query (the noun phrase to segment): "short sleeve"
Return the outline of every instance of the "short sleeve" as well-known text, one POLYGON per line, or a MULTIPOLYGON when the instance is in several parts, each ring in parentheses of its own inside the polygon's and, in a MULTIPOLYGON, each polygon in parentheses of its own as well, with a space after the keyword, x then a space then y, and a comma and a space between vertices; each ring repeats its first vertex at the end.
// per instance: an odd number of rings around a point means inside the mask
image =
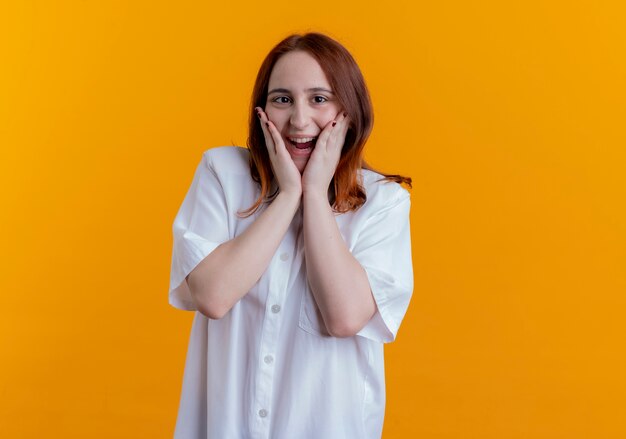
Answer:
POLYGON ((169 296, 169 303, 178 309, 193 311, 197 309, 191 295, 185 278, 203 259, 222 243, 229 239, 228 220, 228 213, 224 191, 208 157, 206 152, 195 172, 193 180, 173 223, 173 246, 170 279, 169 296))
POLYGON ((413 277, 409 215, 410 211, 410 194, 400 187, 394 200, 367 219, 352 251, 353 256, 357 259, 366 272, 377 307, 375 315, 357 335, 385 343, 394 341, 401 322, 407 310, 413 289, 413 277))

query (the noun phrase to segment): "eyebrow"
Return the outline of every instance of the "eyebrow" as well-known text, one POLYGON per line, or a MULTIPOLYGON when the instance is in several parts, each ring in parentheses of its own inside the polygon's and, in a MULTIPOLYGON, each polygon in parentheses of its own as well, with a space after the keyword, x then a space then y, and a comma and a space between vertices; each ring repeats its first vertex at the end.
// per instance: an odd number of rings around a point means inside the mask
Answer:
MULTIPOLYGON (((315 87, 304 90, 307 92, 325 92, 330 94, 334 94, 333 93, 332 91, 322 87, 315 87)), ((268 92, 268 96, 269 95, 273 93, 291 93, 290 90, 283 88, 276 88, 268 92)))

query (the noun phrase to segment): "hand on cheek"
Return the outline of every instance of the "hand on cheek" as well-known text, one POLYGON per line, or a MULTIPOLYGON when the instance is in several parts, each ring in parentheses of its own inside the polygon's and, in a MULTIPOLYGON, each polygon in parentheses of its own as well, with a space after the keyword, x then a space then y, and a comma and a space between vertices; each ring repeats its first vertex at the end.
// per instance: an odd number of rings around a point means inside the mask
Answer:
POLYGON ((328 189, 336 170, 341 154, 350 121, 345 112, 340 112, 337 116, 326 125, 318 137, 315 147, 307 164, 302 176, 302 188, 304 193, 317 193, 327 195, 328 189))
POLYGON ((288 192, 300 195, 302 190, 301 186, 302 180, 299 172, 284 144, 281 134, 265 112, 260 107, 256 107, 255 111, 259 119, 264 136, 266 145, 271 163, 272 169, 281 192, 288 192))

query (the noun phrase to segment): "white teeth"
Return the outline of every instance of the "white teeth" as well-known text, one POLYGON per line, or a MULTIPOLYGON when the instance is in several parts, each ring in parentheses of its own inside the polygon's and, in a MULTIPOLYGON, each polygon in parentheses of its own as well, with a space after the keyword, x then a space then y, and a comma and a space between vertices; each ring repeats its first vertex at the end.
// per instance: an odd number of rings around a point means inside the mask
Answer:
POLYGON ((316 138, 312 137, 310 138, 289 138, 289 140, 295 143, 306 143, 314 140, 316 138))

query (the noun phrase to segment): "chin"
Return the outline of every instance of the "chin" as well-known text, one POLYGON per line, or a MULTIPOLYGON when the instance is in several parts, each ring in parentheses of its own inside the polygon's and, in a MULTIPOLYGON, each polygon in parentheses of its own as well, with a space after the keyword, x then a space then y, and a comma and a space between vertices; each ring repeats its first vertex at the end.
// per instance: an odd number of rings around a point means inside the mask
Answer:
POLYGON ((308 162, 308 158, 306 161, 300 160, 294 160, 294 163, 301 174, 303 174, 304 171, 308 162))

